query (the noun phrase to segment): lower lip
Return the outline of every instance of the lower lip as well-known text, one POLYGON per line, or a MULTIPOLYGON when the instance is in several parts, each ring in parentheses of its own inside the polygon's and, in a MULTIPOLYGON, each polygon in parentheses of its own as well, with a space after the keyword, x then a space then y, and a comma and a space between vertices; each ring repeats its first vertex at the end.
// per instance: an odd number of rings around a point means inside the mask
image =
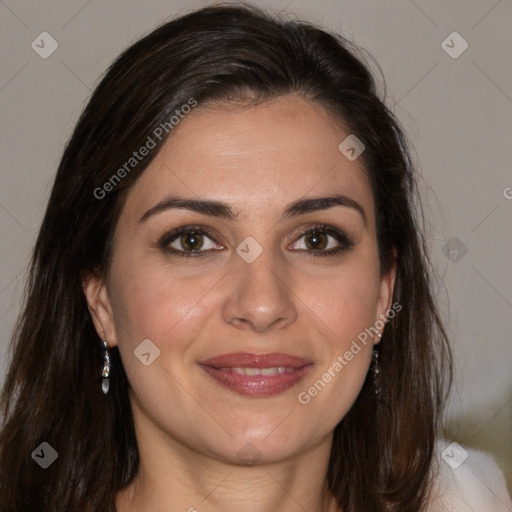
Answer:
POLYGON ((238 374, 226 369, 220 369, 204 365, 200 365, 214 380, 226 387, 242 395, 260 397, 266 397, 276 395, 285 391, 300 382, 304 377, 312 368, 314 364, 309 364, 299 368, 294 368, 291 372, 282 374, 270 375, 259 375, 251 376, 238 374))

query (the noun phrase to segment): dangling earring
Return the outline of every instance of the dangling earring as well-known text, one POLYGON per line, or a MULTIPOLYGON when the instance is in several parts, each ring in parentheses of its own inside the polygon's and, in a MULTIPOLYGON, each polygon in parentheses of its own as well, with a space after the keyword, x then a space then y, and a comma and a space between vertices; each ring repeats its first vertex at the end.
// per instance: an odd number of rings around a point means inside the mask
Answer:
POLYGON ((374 391, 379 401, 382 399, 381 372, 378 357, 378 350, 377 346, 380 344, 380 340, 382 336, 380 332, 378 333, 379 341, 373 346, 372 359, 372 367, 373 379, 374 391))
POLYGON ((111 366, 110 356, 108 348, 108 343, 104 340, 102 341, 103 349, 103 354, 104 364, 102 372, 102 390, 104 394, 107 394, 109 390, 109 377, 111 366))

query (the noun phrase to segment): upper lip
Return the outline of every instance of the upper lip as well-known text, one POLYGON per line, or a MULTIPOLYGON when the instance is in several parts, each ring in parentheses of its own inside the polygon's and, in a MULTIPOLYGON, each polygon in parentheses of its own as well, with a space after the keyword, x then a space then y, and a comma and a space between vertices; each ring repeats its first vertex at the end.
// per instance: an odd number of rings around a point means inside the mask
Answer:
POLYGON ((259 354, 242 352, 243 353, 232 353, 220 355, 201 362, 199 364, 216 368, 231 368, 235 367, 248 368, 265 368, 280 367, 299 368, 311 364, 311 361, 293 355, 278 353, 259 354))

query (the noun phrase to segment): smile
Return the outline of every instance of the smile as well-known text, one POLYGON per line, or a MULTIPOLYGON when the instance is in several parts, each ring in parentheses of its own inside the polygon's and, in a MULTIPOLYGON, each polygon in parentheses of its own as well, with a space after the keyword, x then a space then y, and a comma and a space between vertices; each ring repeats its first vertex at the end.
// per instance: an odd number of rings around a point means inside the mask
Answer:
POLYGON ((300 382, 304 377, 314 366, 312 362, 299 357, 276 353, 259 355, 247 353, 238 353, 219 356, 200 363, 200 367, 218 384, 239 394, 247 396, 260 397, 266 397, 276 395, 285 391, 300 382))

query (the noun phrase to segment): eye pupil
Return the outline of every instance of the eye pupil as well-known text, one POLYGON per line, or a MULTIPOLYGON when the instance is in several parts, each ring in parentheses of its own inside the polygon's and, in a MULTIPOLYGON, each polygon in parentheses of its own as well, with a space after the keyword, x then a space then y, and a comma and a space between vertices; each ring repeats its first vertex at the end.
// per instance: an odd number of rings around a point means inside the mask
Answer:
POLYGON ((200 234, 193 232, 189 232, 184 234, 181 238, 181 242, 183 247, 188 250, 197 250, 201 248, 202 244, 202 237, 200 234))
POLYGON ((314 232, 309 234, 309 235, 306 239, 306 243, 309 249, 317 250, 321 250, 325 248, 326 244, 326 237, 324 234, 320 234, 316 232, 314 232))

